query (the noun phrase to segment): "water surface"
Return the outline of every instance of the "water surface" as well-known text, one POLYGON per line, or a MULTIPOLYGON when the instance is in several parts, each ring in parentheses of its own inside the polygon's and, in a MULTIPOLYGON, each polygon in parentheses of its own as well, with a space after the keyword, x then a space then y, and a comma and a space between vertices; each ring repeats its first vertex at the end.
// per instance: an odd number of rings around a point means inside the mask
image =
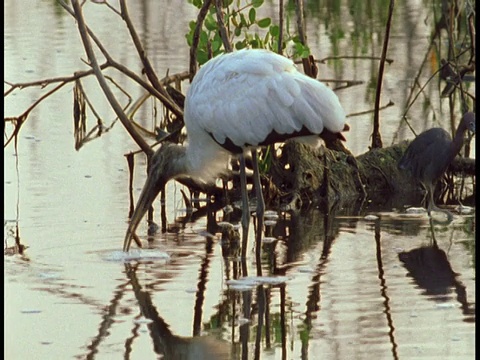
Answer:
MULTIPOLYGON (((242 267, 250 277, 256 275, 254 232, 252 225, 247 260, 242 264, 238 257, 238 233, 220 227, 222 221, 237 222, 233 216, 222 209, 178 227, 177 232, 152 236, 149 249, 133 253, 129 259, 120 251, 129 218, 128 170, 124 155, 137 147, 118 122, 109 133, 75 151, 72 115, 72 88, 67 86, 33 111, 20 133, 17 146, 9 145, 4 152, 4 202, 5 359, 128 359, 177 358, 186 352, 195 358, 212 358, 215 351, 232 358, 293 359, 473 359, 475 355, 475 223, 473 214, 457 215, 451 225, 435 227, 437 246, 432 246, 432 235, 426 214, 401 215, 402 203, 362 206, 351 201, 290 213, 278 212, 278 221, 265 230, 261 265, 263 278, 233 286, 231 280, 243 278, 242 267), (23 255, 12 254, 16 236, 27 248, 23 255)), ((81 60, 84 56, 75 22, 52 2, 9 1, 5 3, 5 80, 12 82, 25 82, 68 74, 85 67, 81 60)), ((396 60, 386 71, 384 101, 393 100, 397 104, 382 112, 382 132, 385 144, 413 137, 399 122, 415 70, 421 65, 430 34, 429 9, 420 2, 397 3, 395 26, 389 56, 396 60)), ((131 14, 159 74, 176 73, 188 70, 188 51, 184 38, 189 21, 196 18, 196 9, 185 1, 145 2, 131 4, 131 14)), ((328 23, 320 17, 308 17, 307 24, 312 51, 320 58, 370 49, 380 55, 381 41, 361 41, 352 47, 357 18, 343 5, 328 23), (347 35, 334 42, 331 35, 336 26, 342 26, 347 35)), ((337 92, 348 114, 373 108, 373 99, 367 85, 378 64, 358 59, 320 65, 321 78, 361 79, 366 84, 337 92)), ((104 7, 87 6, 86 19, 120 62, 138 72, 140 67, 123 24, 104 7)), ((447 127, 448 107, 431 89, 428 110, 421 101, 409 113, 418 131, 438 124, 447 127)), ((368 151, 372 114, 349 118, 351 130, 347 135, 347 146, 357 155, 368 151)), ((17 115, 42 94, 41 88, 19 91, 5 99, 5 116, 17 115)), ((184 213, 179 184, 169 183, 166 209, 169 224, 184 213)), ((93 78, 84 81, 107 126, 114 118, 93 78)), ((139 160, 135 174, 135 197, 145 180, 144 161, 139 160)), ((383 33, 383 18, 369 22, 374 40, 383 33)), ((152 129, 152 113, 145 110, 143 122, 152 129)), ((137 233, 146 240, 147 226, 143 222, 137 233)), ((265 16, 275 16, 275 10, 264 8, 265 16)))

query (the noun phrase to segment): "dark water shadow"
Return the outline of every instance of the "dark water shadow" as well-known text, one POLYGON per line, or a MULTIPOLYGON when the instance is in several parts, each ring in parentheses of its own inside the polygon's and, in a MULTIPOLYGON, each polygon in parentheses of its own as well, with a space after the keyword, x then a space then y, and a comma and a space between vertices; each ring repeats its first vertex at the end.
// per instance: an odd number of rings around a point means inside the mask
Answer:
POLYGON ((460 306, 465 322, 475 322, 475 304, 468 301, 466 286, 457 278, 461 275, 454 271, 449 261, 446 253, 438 247, 435 241, 427 246, 423 246, 399 253, 398 257, 408 272, 407 276, 411 277, 418 288, 424 290, 420 293, 428 298, 428 299, 437 303, 444 303, 450 301, 453 293, 460 306))

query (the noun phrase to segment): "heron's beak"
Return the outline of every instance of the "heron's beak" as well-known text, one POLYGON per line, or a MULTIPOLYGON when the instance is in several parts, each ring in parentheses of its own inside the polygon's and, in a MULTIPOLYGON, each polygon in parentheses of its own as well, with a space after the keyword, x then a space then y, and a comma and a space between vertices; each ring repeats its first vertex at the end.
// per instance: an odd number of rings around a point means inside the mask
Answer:
MULTIPOLYGON (((135 232, 140 222, 151 206, 162 188, 166 184, 160 171, 153 171, 149 173, 149 174, 131 218, 125 237, 123 250, 128 251, 131 245, 132 237, 136 237, 135 232)), ((136 240, 138 245, 139 242, 136 240)))

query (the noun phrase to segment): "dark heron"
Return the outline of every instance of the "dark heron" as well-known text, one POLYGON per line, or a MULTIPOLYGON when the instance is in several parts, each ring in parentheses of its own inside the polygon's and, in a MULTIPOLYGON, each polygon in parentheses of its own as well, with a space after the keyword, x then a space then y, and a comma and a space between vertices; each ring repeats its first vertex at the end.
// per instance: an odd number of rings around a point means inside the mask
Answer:
POLYGON ((345 140, 341 132, 348 129, 345 113, 336 94, 324 84, 299 72, 293 62, 287 58, 266 50, 252 49, 224 54, 212 59, 202 66, 189 87, 185 101, 184 119, 188 138, 188 145, 164 144, 152 157, 147 179, 126 232, 123 250, 128 251, 138 225, 160 191, 169 179, 188 176, 201 181, 210 182, 226 169, 229 159, 232 155, 239 156, 241 164, 242 203, 243 209, 242 224, 244 229, 248 229, 249 212, 246 183, 244 152, 252 151, 254 185, 257 197, 257 216, 262 219, 264 207, 256 154, 257 148, 294 138, 317 146, 321 137, 325 140, 337 139, 345 140))
POLYGON ((427 192, 425 199, 428 203, 427 210, 429 216, 431 216, 431 211, 439 211, 446 214, 450 223, 453 219, 453 215, 448 210, 437 207, 434 201, 434 193, 435 187, 438 181, 446 171, 452 161, 462 148, 465 134, 468 130, 475 134, 475 113, 471 112, 466 112, 463 117, 457 128, 453 141, 448 132, 441 128, 433 128, 426 131, 417 136, 409 145, 403 156, 398 163, 398 169, 410 172, 412 176, 420 182, 427 192))

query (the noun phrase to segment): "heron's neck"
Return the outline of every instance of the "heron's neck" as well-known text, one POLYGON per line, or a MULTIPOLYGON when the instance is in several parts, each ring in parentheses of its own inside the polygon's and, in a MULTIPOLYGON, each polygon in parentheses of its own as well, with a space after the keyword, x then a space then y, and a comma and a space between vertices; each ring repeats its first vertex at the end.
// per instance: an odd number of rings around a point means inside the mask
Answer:
POLYGON ((466 130, 464 127, 460 127, 457 131, 453 140, 451 144, 452 152, 451 150, 452 158, 453 159, 459 153, 463 145, 464 139, 464 137, 466 130))

